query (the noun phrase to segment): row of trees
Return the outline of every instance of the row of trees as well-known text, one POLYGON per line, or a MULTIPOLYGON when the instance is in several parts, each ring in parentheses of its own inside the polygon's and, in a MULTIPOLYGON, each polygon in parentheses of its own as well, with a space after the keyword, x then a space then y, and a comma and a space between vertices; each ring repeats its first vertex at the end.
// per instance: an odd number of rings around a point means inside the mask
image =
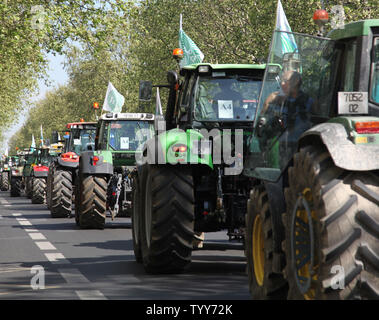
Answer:
MULTIPOLYGON (((29 8, 32 4, 39 3, 45 11, 49 22, 46 27, 38 29, 34 52, 22 51, 12 59, 30 72, 17 73, 25 80, 17 81, 10 77, 8 86, 12 87, 12 81, 16 81, 20 87, 20 91, 15 93, 16 98, 9 107, 0 104, 1 127, 13 120, 22 105, 21 101, 35 85, 35 80, 42 75, 46 62, 42 54, 47 51, 57 51, 66 55, 66 67, 69 77, 68 83, 48 93, 45 98, 32 107, 25 125, 11 140, 11 147, 29 147, 32 133, 38 138, 41 123, 43 123, 45 137, 51 135, 52 130, 64 130, 64 124, 83 118, 88 121, 96 119, 91 104, 96 101, 102 104, 109 80, 125 98, 124 111, 138 111, 138 89, 139 81, 149 79, 156 83, 164 83, 167 70, 177 68, 171 56, 172 49, 178 46, 179 14, 183 13, 183 28, 205 55, 205 61, 215 63, 256 63, 266 59, 275 23, 277 1, 255 0, 112 0, 98 2, 89 0, 73 1, 25 1, 18 0, 11 3, 28 3, 29 8), (8 112, 8 118, 2 118, 2 112, 8 112), (38 57, 38 62, 32 63, 36 59, 31 57, 38 57)), ((321 8, 322 0, 282 0, 283 7, 293 31, 316 34, 317 29, 312 20, 314 10, 321 8)), ((336 0, 323 1, 328 11, 335 5, 343 5, 346 22, 378 17, 379 9, 376 0, 336 0)), ((25 39, 32 37, 36 30, 27 27, 29 34, 25 34, 25 39)), ((0 78, 5 79, 7 74, 0 68, 0 78)), ((7 91, 0 86, 0 97, 7 91)), ((16 69, 8 68, 6 72, 15 72, 16 69)), ((3 55, 3 46, 0 46, 0 55, 3 55)))

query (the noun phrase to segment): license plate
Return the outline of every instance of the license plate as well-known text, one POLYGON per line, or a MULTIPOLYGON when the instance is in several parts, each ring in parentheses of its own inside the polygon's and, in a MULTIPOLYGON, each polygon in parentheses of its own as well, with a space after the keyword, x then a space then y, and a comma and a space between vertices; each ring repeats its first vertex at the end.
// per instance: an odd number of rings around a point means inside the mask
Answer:
POLYGON ((368 92, 338 92, 338 114, 368 114, 368 92))

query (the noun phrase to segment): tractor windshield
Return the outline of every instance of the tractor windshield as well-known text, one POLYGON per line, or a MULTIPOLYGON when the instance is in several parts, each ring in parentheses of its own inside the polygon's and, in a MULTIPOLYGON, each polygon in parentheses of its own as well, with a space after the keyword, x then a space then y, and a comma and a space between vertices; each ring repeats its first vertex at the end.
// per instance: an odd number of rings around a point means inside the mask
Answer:
POLYGON ((254 133, 249 142, 249 156, 244 168, 248 168, 247 174, 271 181, 276 181, 287 166, 297 149, 300 136, 307 130, 319 123, 324 122, 328 119, 332 103, 333 93, 331 89, 336 77, 337 63, 340 56, 339 51, 332 40, 301 34, 275 31, 269 56, 257 110, 256 119, 254 123, 254 133), (276 82, 276 88, 272 85, 276 82))
POLYGON ((194 104, 195 116, 195 120, 200 121, 253 121, 262 84, 262 81, 257 77, 238 73, 238 72, 213 72, 213 76, 199 76, 198 85, 196 88, 194 104))
POLYGON ((372 101, 377 104, 379 104, 379 37, 374 38, 374 52, 372 64, 371 77, 371 86, 370 95, 371 101, 372 101))
POLYGON ((80 128, 71 128, 71 131, 69 145, 69 151, 72 151, 79 155, 84 151, 90 150, 94 150, 95 138, 96 129, 94 128, 78 129, 80 128))
POLYGON ((151 125, 148 121, 126 120, 120 120, 118 121, 113 121, 110 123, 109 138, 109 145, 112 150, 119 151, 136 151, 138 147, 151 137, 151 125))

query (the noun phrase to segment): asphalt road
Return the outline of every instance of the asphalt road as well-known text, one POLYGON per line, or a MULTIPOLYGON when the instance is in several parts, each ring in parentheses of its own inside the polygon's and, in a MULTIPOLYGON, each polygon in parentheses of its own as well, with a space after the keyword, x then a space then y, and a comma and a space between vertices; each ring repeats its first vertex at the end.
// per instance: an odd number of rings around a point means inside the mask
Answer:
MULTIPOLYGON (((97 299, 106 300, 135 300, 249 300, 248 281, 245 270, 246 262, 242 250, 201 250, 193 252, 193 261, 187 273, 172 275, 150 275, 145 273, 142 265, 137 263, 134 258, 130 218, 107 219, 105 230, 82 230, 77 227, 73 218, 52 219, 45 205, 32 204, 26 197, 11 198, 8 192, 0 192, 0 299, 16 300, 20 299, 87 300, 97 299)), ((227 243, 225 232, 206 234, 206 244, 213 243, 220 244, 227 243)))

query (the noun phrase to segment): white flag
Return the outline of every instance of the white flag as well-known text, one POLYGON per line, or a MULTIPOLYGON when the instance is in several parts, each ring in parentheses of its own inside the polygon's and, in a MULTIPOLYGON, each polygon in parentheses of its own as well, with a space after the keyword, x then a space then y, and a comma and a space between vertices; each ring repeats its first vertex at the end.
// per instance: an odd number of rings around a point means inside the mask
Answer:
POLYGON ((103 106, 103 110, 108 111, 115 113, 120 113, 125 100, 124 96, 119 93, 112 84, 113 83, 109 82, 103 106))
MULTIPOLYGON (((275 30, 281 31, 292 32, 284 11, 283 7, 280 0, 278 0, 276 19, 276 25, 275 30)), ((276 45, 280 45, 282 53, 290 52, 294 52, 297 48, 297 46, 294 38, 292 34, 282 33, 281 36, 281 41, 276 45)))

